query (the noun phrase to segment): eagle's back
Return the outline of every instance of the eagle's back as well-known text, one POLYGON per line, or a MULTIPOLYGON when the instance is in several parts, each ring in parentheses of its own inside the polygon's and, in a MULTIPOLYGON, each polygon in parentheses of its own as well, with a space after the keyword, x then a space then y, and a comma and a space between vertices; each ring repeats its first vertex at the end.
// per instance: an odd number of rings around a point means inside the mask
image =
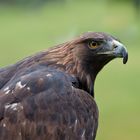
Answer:
POLYGON ((75 77, 58 70, 38 64, 20 70, 10 78, 10 80, 1 88, 0 93, 0 139, 3 140, 58 140, 90 140, 95 138, 97 128, 98 120, 98 110, 95 102, 91 96, 86 92, 78 88, 78 82, 75 77))

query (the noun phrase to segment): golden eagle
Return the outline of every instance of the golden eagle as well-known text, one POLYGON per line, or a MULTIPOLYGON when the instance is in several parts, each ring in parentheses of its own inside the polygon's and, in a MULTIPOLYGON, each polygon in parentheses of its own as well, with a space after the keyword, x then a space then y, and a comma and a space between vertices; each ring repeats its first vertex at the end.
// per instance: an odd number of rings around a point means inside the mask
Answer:
POLYGON ((124 65, 127 62, 128 56, 127 50, 122 43, 112 36, 105 33, 97 32, 88 32, 70 41, 47 50, 48 51, 41 52, 33 56, 28 57, 21 61, 13 65, 0 69, 0 140, 95 140, 98 124, 98 109, 94 97, 94 85, 95 79, 99 71, 110 61, 118 57, 122 57, 124 65))

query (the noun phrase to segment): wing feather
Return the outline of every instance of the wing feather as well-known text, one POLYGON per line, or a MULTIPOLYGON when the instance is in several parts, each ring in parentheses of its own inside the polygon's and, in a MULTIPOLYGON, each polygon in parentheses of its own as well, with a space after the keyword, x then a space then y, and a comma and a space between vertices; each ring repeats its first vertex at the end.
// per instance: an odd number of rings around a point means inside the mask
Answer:
POLYGON ((42 68, 37 68, 28 72, 21 73, 10 80, 0 91, 0 139, 3 140, 57 140, 90 140, 95 138, 98 122, 98 110, 95 102, 91 96, 83 90, 73 87, 72 83, 73 78, 63 72, 51 68, 41 67, 42 68))

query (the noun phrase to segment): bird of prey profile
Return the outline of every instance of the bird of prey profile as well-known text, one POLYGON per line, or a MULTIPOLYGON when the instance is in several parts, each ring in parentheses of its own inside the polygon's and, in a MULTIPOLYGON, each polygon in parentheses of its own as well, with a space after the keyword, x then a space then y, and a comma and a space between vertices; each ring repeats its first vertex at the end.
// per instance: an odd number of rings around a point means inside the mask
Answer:
POLYGON ((97 75, 102 68, 109 62, 115 58, 123 58, 123 63, 125 64, 128 58, 128 54, 126 49, 120 41, 112 36, 105 33, 97 32, 87 32, 78 37, 77 37, 72 40, 26 58, 21 61, 7 67, 0 69, 0 140, 95 140, 98 124, 98 109, 94 97, 94 83, 97 75))

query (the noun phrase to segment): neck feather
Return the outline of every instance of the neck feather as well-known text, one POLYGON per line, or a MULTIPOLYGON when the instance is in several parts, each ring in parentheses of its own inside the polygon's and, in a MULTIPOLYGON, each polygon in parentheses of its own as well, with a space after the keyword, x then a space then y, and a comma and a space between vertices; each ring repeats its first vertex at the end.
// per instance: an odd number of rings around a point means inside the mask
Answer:
POLYGON ((67 72, 67 73, 72 75, 78 79, 79 83, 79 88, 80 88, 86 91, 91 95, 94 97, 94 84, 97 73, 101 70, 94 69, 94 64, 91 68, 90 65, 92 64, 89 64, 78 59, 73 53, 74 49, 73 45, 72 45, 68 43, 66 44, 61 45, 63 46, 57 46, 57 47, 50 50, 48 52, 42 59, 43 61, 47 61, 49 65, 50 66, 54 67, 60 70, 67 72))

